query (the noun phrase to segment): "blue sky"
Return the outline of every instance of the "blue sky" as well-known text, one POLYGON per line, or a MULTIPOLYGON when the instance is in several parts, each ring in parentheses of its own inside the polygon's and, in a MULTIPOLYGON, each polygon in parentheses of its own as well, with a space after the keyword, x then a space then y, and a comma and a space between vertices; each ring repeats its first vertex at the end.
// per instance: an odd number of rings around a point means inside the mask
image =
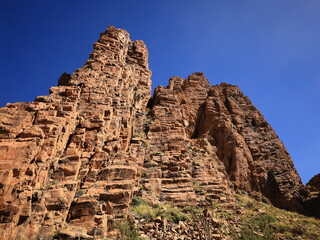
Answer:
POLYGON ((145 41, 149 50, 150 67, 153 73, 153 86, 166 85, 170 76, 186 77, 194 72, 204 72, 212 85, 224 82, 238 85, 267 119, 286 146, 304 183, 320 171, 320 123, 320 93, 320 0, 270 0, 266 1, 248 0, 166 0, 159 1, 141 0, 119 0, 115 1, 101 0, 27 0, 1 0, 0 17, 0 50, 1 54, 0 65, 0 106, 4 106, 7 102, 33 101, 36 96, 48 94, 48 88, 57 84, 57 80, 61 73, 67 72, 71 73, 84 63, 92 49, 92 44, 109 25, 125 29, 130 33, 133 40, 141 39, 145 41))

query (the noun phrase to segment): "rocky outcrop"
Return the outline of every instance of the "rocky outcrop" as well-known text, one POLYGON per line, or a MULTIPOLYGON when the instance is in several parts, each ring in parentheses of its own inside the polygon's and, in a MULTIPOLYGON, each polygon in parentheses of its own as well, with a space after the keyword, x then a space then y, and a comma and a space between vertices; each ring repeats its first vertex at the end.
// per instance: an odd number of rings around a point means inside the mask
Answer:
POLYGON ((155 192, 162 198, 180 204, 198 203, 211 197, 213 198, 226 197, 235 190, 248 193, 259 198, 266 197, 276 206, 301 212, 305 211, 299 191, 302 186, 300 178, 286 149, 274 131, 246 96, 235 86, 223 83, 215 86, 210 86, 208 81, 202 73, 194 73, 186 79, 175 77, 171 78, 167 87, 159 87, 155 89, 153 100, 152 118, 148 131, 148 137, 150 157, 145 163, 146 180, 144 180, 146 187, 155 192))
POLYGON ((133 194, 139 194, 152 202, 166 201, 178 206, 212 206, 212 202, 219 202, 226 209, 233 207, 234 193, 245 193, 260 199, 267 198, 276 206, 306 213, 316 206, 312 201, 303 201, 303 196, 308 195, 283 144, 265 119, 238 87, 223 83, 212 87, 202 73, 194 73, 186 79, 172 76, 167 87, 160 86, 155 89, 154 96, 150 99, 151 73, 148 67, 148 53, 143 41, 132 42, 127 31, 109 27, 96 43, 88 61, 72 74, 62 73, 57 87, 52 87, 48 96, 37 97, 34 102, 9 104, 0 110, 0 234, 3 239, 51 239, 55 233, 61 239, 102 239, 116 235, 115 222, 127 218, 133 194))
POLYGON ((223 164, 216 155, 217 147, 211 142, 215 140, 211 138, 195 138, 196 132, 199 127, 198 125, 203 109, 203 104, 206 100, 209 87, 209 83, 202 73, 196 73, 184 80, 178 77, 174 77, 170 79, 170 83, 168 87, 157 87, 154 92, 153 105, 151 115, 150 123, 147 130, 147 148, 148 158, 145 159, 142 181, 144 188, 152 190, 159 198, 165 201, 169 201, 181 206, 190 205, 205 205, 213 199, 221 199, 221 201, 226 201, 230 200, 233 190, 225 172, 223 164))
MULTIPOLYGON (((34 102, 9 104, 0 109, 0 170, 1 194, 0 209, 1 215, 0 234, 3 239, 37 239, 52 236, 54 232, 69 225, 68 230, 77 227, 82 228, 79 234, 86 235, 96 238, 104 238, 113 227, 113 220, 122 218, 127 214, 132 195, 139 180, 141 168, 144 158, 144 151, 140 139, 133 137, 136 132, 140 132, 143 126, 144 111, 150 94, 151 73, 148 67, 148 53, 144 43, 140 41, 132 42, 127 31, 110 27, 96 43, 88 61, 71 75, 63 74, 58 81, 59 86, 50 88, 50 95, 37 97, 34 102)), ((64 235, 69 232, 65 229, 64 235)))
POLYGON ((306 185, 306 188, 304 188, 305 192, 304 193, 304 204, 306 207, 309 213, 311 213, 310 215, 320 218, 320 174, 318 174, 313 177, 310 180, 306 185))
POLYGON ((305 185, 312 190, 316 191, 320 191, 320 174, 318 174, 316 175, 310 179, 310 181, 305 185))

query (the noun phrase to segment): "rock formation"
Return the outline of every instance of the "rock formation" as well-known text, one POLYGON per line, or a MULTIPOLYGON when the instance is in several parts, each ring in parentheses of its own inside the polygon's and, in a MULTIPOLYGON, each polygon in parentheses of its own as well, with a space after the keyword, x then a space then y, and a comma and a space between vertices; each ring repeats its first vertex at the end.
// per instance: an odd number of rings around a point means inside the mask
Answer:
POLYGON ((311 180, 307 183, 307 187, 314 191, 320 191, 320 174, 318 174, 316 175, 310 179, 311 180))
POLYGON ((37 97, 34 102, 9 104, 0 110, 0 161, 1 202, 0 211, 1 215, 0 234, 3 239, 34 239, 42 237, 68 225, 71 229, 75 227, 86 237, 104 238, 113 219, 121 218, 127 214, 134 188, 139 180, 141 166, 144 160, 144 150, 140 139, 133 138, 134 133, 142 131, 145 107, 150 96, 151 73, 148 67, 148 53, 144 43, 140 41, 132 42, 126 31, 109 27, 96 43, 88 61, 71 75, 63 74, 58 82, 60 86, 50 88, 50 95, 37 97))
POLYGON ((102 239, 116 235, 115 222, 128 217, 131 200, 134 194, 147 194, 146 198, 153 196, 157 200, 170 202, 177 206, 207 206, 213 199, 228 204, 233 202, 235 192, 248 194, 257 198, 268 198, 275 206, 306 213, 315 205, 303 203, 303 195, 306 191, 283 144, 261 114, 236 86, 223 83, 212 87, 202 73, 194 73, 186 79, 172 76, 167 87, 158 86, 151 99, 151 73, 148 67, 148 50, 142 41, 132 42, 127 31, 109 27, 96 43, 88 61, 71 75, 64 73, 58 81, 58 86, 50 88, 50 95, 37 97, 34 102, 9 104, 0 109, 0 234, 3 239, 50 239, 58 229, 60 239, 102 239), (139 188, 148 190, 140 193, 139 188))
POLYGON ((304 203, 305 207, 309 210, 309 214, 314 216, 318 218, 320 218, 320 174, 318 174, 313 177, 310 180, 307 184, 306 187, 306 192, 304 198, 304 203))
POLYGON ((197 203, 204 197, 219 198, 222 193, 226 195, 234 190, 243 191, 259 198, 263 196, 269 199, 276 206, 301 212, 305 211, 299 191, 303 187, 300 178, 286 149, 274 131, 261 114, 243 94, 238 87, 224 83, 210 87, 209 82, 202 73, 195 73, 184 80, 178 77, 171 78, 168 87, 156 87, 153 99, 152 118, 147 136, 152 152, 160 152, 159 156, 151 155, 151 159, 145 162, 144 172, 151 172, 148 182, 151 190, 155 192, 166 200, 184 204, 192 202, 197 203), (232 182, 233 188, 228 180, 232 182))

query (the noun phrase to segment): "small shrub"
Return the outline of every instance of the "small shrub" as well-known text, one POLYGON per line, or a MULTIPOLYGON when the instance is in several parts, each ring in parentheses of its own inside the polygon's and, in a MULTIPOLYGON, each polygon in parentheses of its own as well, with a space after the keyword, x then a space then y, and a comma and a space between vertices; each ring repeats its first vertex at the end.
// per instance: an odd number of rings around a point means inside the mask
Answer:
POLYGON ((241 234, 240 232, 241 238, 239 239, 248 240, 272 240, 276 239, 274 233, 274 231, 270 224, 276 221, 276 219, 273 215, 269 214, 265 214, 256 217, 250 220, 250 221, 252 225, 250 228, 246 225, 241 229, 241 234), (259 232, 261 233, 261 235, 256 233, 259 232))
POLYGON ((85 190, 78 190, 75 194, 75 198, 78 198, 82 196, 82 194, 83 196, 85 192, 83 191, 85 190))
POLYGON ((132 199, 131 206, 148 205, 147 204, 147 202, 142 198, 138 196, 134 196, 132 199))
POLYGON ((189 221, 191 220, 190 216, 189 216, 181 211, 180 209, 176 208, 171 208, 167 209, 164 209, 160 210, 160 216, 162 216, 164 217, 170 222, 178 223, 180 221, 189 221))
POLYGON ((143 238, 139 237, 139 232, 132 224, 127 221, 123 223, 117 222, 115 223, 117 228, 120 232, 121 236, 121 239, 119 240, 143 240, 143 238))
POLYGON ((158 215, 159 217, 159 209, 153 208, 147 205, 139 205, 137 206, 133 206, 131 207, 131 211, 134 212, 139 215, 143 218, 147 220, 148 221, 157 217, 158 215))
POLYGON ((256 217, 255 221, 256 223, 261 229, 266 227, 267 226, 271 223, 276 221, 277 220, 274 215, 268 214, 264 214, 264 215, 256 217))
POLYGON ((135 132, 132 137, 135 138, 141 137, 142 135, 142 133, 140 132, 135 132))
POLYGON ((200 214, 201 214, 201 210, 196 207, 192 206, 187 206, 183 208, 182 211, 183 213, 190 214, 193 216, 200 214))
POLYGON ((240 235, 240 239, 243 240, 276 240, 276 239, 273 234, 273 233, 266 232, 262 233, 264 235, 257 234, 257 232, 247 226, 244 226, 241 230, 240 235))
POLYGON ((277 222, 273 224, 274 228, 278 231, 277 232, 281 233, 290 232, 291 230, 291 228, 285 223, 281 222, 277 222))
POLYGON ((134 212, 139 215, 143 218, 149 221, 158 217, 161 216, 165 218, 170 222, 178 223, 180 221, 188 221, 192 219, 190 215, 192 211, 195 212, 197 211, 195 209, 187 208, 183 210, 176 207, 172 207, 172 206, 168 204, 159 203, 152 206, 146 205, 147 204, 142 204, 134 206, 131 207, 131 211, 134 212))
POLYGON ((153 208, 159 209, 157 208, 162 208, 163 205, 161 203, 157 203, 153 205, 153 208))
POLYGON ((148 175, 146 171, 145 173, 144 170, 141 174, 141 178, 147 178, 148 175))
POLYGON ((216 214, 220 217, 218 218, 229 219, 233 219, 233 215, 231 213, 225 212, 221 211, 223 212, 219 212, 216 214))
POLYGON ((241 230, 240 235, 240 239, 243 240, 259 240, 263 238, 258 238, 261 236, 257 236, 252 229, 251 230, 248 226, 244 226, 241 230))
POLYGON ((139 187, 140 190, 143 191, 147 191, 146 187, 145 186, 141 184, 139 187))
POLYGON ((59 234, 60 230, 61 229, 57 229, 54 233, 52 237, 54 239, 58 239, 59 234))

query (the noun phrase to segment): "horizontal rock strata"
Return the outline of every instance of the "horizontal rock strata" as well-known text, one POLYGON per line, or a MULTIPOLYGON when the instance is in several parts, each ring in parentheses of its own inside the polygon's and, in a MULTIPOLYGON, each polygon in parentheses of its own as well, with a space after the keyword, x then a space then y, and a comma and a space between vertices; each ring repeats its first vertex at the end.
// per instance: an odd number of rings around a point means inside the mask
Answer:
POLYGON ((3 239, 35 239, 54 234, 56 230, 67 226, 84 228, 82 234, 97 238, 104 238, 113 226, 113 221, 123 217, 127 214, 132 195, 139 178, 145 152, 139 139, 134 139, 135 132, 141 132, 145 108, 150 95, 151 73, 148 67, 148 53, 144 43, 140 41, 132 42, 127 31, 110 27, 96 43, 88 61, 71 75, 63 74, 58 82, 60 86, 50 88, 50 95, 37 97, 34 102, 9 104, 0 110, 0 170, 1 194, 0 209, 1 215, 0 234, 3 239))
POLYGON ((299 191, 302 186, 300 178, 286 149, 274 131, 246 96, 235 86, 223 83, 219 85, 210 86, 208 81, 202 73, 194 73, 186 79, 175 77, 171 78, 167 87, 157 87, 154 92, 151 123, 148 127, 149 159, 145 161, 146 187, 157 193, 162 198, 183 205, 192 203, 196 204, 211 197, 216 198, 220 196, 226 197, 235 190, 245 192, 259 198, 266 197, 276 206, 297 211, 305 211, 299 191))
POLYGON ((235 86, 223 83, 212 87, 202 73, 195 73, 186 78, 172 77, 167 87, 157 86, 151 99, 151 73, 148 67, 148 50, 142 41, 131 41, 128 32, 110 26, 95 44, 88 61, 71 75, 64 73, 58 81, 58 86, 50 88, 50 95, 37 97, 34 102, 8 104, 0 110, 0 236, 4 239, 51 239, 56 234, 61 239, 103 239, 117 236, 116 222, 127 219, 133 194, 141 195, 151 202, 165 201, 180 207, 189 205, 203 207, 212 206, 212 202, 218 202, 226 209, 233 209, 234 193, 246 193, 259 199, 268 198, 275 206, 319 216, 319 196, 310 197, 311 192, 318 191, 318 176, 313 180, 308 188, 303 186, 287 150, 274 131, 246 96, 235 86))

